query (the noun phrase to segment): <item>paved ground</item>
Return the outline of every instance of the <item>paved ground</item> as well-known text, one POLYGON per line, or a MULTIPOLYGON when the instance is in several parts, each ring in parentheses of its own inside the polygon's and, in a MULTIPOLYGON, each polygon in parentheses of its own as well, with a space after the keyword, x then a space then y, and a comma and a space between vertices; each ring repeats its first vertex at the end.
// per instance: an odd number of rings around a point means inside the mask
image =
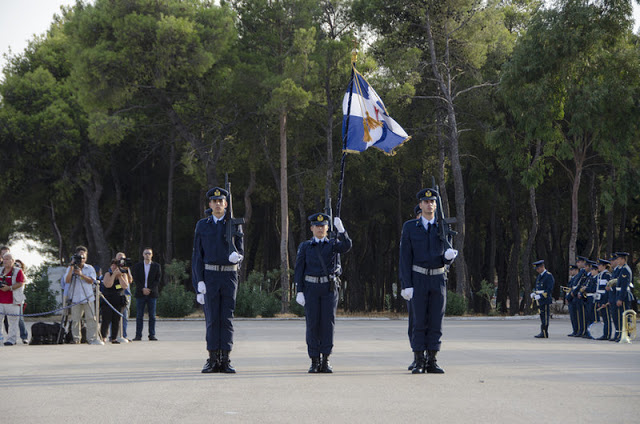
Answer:
POLYGON ((568 338, 569 324, 566 319, 551 320, 550 339, 540 340, 531 337, 539 331, 537 320, 446 320, 439 363, 447 372, 443 375, 412 375, 405 369, 412 358, 406 336, 406 320, 351 320, 337 321, 332 375, 307 375, 308 361, 304 339, 304 321, 236 320, 236 343, 231 357, 238 375, 200 374, 206 357, 203 321, 158 321, 158 342, 142 341, 129 344, 98 346, 76 345, 0 347, 0 390, 2 394, 1 423, 205 423, 214 422, 247 423, 412 423, 422 421, 433 423, 640 423, 640 340, 630 345, 568 338))

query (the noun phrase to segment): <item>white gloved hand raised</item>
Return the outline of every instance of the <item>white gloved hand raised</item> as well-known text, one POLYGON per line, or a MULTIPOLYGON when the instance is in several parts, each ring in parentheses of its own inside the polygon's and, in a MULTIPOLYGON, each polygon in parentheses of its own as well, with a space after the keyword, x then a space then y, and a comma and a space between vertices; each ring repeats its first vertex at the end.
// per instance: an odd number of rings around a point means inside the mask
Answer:
POLYGON ((538 300, 542 297, 539 295, 535 295, 534 299, 537 300, 538 300))
POLYGON ((444 256, 446 260, 452 260, 456 258, 458 254, 458 251, 454 249, 450 248, 449 248, 445 251, 444 256))
POLYGON ((345 229, 341 219, 338 217, 334 217, 334 226, 339 233, 344 233, 345 231, 345 229))
POLYGON ((531 299, 533 299, 535 297, 535 293, 532 292, 530 295, 531 299))
POLYGON ((409 287, 409 288, 404 289, 401 291, 401 295, 405 300, 409 301, 412 299, 413 295, 413 291, 414 291, 413 287, 409 287))
POLYGON ((232 252, 229 256, 229 258, 228 258, 231 263, 236 264, 243 259, 243 256, 236 252, 232 252))
POLYGON ((306 302, 305 299, 304 293, 302 292, 298 292, 296 298, 296 302, 302 306, 304 307, 306 302))
POLYGON ((198 294, 197 295, 197 302, 202 305, 204 305, 205 301, 205 297, 204 294, 200 293, 198 294))
POLYGON ((206 286, 204 282, 203 281, 199 281, 201 282, 198 282, 197 290, 198 288, 198 293, 205 294, 206 294, 206 286))

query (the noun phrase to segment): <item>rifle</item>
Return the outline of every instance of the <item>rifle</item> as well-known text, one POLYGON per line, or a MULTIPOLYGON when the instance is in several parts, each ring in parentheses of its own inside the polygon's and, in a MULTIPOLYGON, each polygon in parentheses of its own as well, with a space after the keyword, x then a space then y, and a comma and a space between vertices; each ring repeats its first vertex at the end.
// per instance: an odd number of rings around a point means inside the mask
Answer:
POLYGON ((243 235, 241 227, 245 222, 244 218, 233 218, 232 198, 229 179, 227 173, 225 173, 225 189, 228 193, 227 202, 227 207, 225 215, 225 221, 226 225, 225 232, 225 238, 229 247, 228 254, 230 254, 238 251, 234 243, 234 237, 243 235))
POLYGON ((436 199, 436 209, 437 219, 440 225, 438 225, 438 233, 439 237, 445 245, 445 250, 453 247, 452 242, 453 236, 459 234, 451 228, 451 224, 457 223, 457 219, 455 217, 447 218, 444 215, 444 211, 442 207, 442 203, 439 191, 439 187, 435 183, 435 179, 432 175, 432 185, 436 190, 437 194, 436 199))
MULTIPOLYGON (((334 267, 329 273, 328 278, 330 279, 329 286, 329 290, 331 291, 335 290, 335 288, 340 286, 340 282, 339 275, 341 274, 341 270, 340 253, 334 253, 332 263, 334 267)), ((337 232, 335 229, 333 222, 333 214, 332 210, 331 197, 327 192, 325 199, 325 204, 324 213, 330 217, 329 222, 329 239, 337 239, 337 232)))

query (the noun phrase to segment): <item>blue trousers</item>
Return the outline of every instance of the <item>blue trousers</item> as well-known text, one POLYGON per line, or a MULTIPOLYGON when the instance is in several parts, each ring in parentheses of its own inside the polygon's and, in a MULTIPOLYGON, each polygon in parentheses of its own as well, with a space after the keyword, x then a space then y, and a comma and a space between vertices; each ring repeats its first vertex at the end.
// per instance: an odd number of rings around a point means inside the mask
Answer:
POLYGON ((413 323, 412 351, 419 352, 426 350, 432 350, 439 351, 441 346, 442 327, 442 323, 446 307, 446 282, 444 278, 444 274, 430 276, 414 272, 412 273, 414 293, 411 302, 411 308, 413 315, 413 323))
POLYGON ((578 335, 578 321, 576 307, 575 302, 571 296, 570 295, 567 299, 570 318, 572 327, 572 334, 576 335, 577 333, 578 335))
POLYGON ((541 304, 539 306, 541 325, 541 333, 546 337, 548 337, 548 330, 550 318, 550 304, 541 304))
POLYGON ((411 347, 412 345, 413 347, 412 342, 413 335, 414 323, 413 314, 411 308, 411 301, 407 301, 408 319, 408 336, 411 347))
POLYGON ((584 302, 581 297, 574 300, 576 312, 577 322, 577 331, 576 335, 581 336, 585 334, 586 330, 585 315, 585 311, 584 302))
MULTIPOLYGON (((612 335, 612 322, 610 310, 611 309, 609 304, 606 305, 609 305, 597 312, 603 322, 603 338, 610 339, 612 335)), ((598 307, 602 307, 602 304, 599 304, 598 307)))
POLYGON ((205 270, 205 283, 206 287, 205 302, 203 306, 206 322, 206 334, 207 350, 210 351, 220 350, 225 351, 231 351, 233 344, 233 319, 236 301, 237 287, 237 271, 221 272, 205 270))
POLYGON ((305 306, 306 332, 306 340, 309 358, 317 358, 321 354, 330 356, 333 346, 335 323, 339 291, 335 289, 331 292, 329 289, 332 283, 308 283, 304 285, 305 306))
POLYGON ((136 313, 137 311, 136 320, 136 338, 141 338, 144 325, 144 311, 146 305, 149 318, 149 336, 155 336, 156 315, 156 311, 157 299, 149 296, 143 296, 136 299, 136 313))
POLYGON ((587 330, 586 330, 588 333, 589 326, 595 322, 596 318, 595 309, 595 304, 594 302, 590 297, 584 305, 585 325, 587 330))

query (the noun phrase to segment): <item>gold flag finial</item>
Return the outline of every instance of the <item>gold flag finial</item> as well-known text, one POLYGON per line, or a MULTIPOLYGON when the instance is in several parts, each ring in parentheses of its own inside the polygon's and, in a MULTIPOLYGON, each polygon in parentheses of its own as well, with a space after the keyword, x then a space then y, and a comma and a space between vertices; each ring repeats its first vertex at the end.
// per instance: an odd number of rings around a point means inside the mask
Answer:
POLYGON ((357 61, 357 51, 358 43, 356 39, 354 37, 353 42, 354 46, 351 53, 351 59, 352 65, 356 65, 355 64, 357 61))

